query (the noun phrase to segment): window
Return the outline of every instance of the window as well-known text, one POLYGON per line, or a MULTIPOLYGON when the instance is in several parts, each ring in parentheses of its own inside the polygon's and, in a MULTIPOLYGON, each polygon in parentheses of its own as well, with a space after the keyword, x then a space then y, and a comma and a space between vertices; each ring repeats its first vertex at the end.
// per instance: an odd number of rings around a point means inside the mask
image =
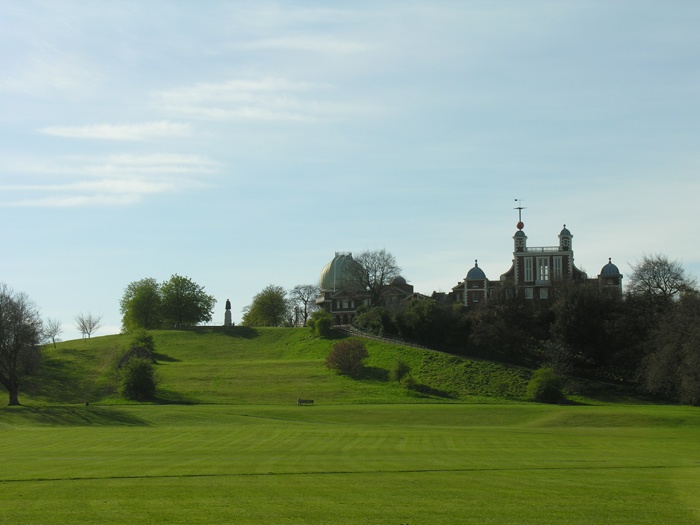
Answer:
POLYGON ((548 299, 548 289, 546 288, 541 288, 539 291, 539 295, 540 299, 548 299))
POLYGON ((531 282, 534 280, 533 277, 533 262, 532 258, 525 258, 524 261, 524 280, 527 282, 531 282))
POLYGON ((560 256, 555 256, 553 259, 553 278, 556 279, 560 279, 563 277, 562 262, 562 257, 560 256))
POLYGON ((526 288, 525 291, 525 299, 533 299, 533 288, 526 288))
POLYGON ((545 257, 537 258, 537 282, 549 282, 549 259, 545 257))

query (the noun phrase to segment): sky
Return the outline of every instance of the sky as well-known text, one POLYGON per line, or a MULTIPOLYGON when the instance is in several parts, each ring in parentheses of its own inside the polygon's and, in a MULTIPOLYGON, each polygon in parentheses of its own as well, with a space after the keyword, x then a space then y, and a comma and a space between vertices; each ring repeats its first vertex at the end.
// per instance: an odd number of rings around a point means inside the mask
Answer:
POLYGON ((392 253, 416 292, 450 291, 477 261, 490 280, 510 269, 519 204, 530 246, 555 246, 564 223, 572 233, 575 264, 595 278, 610 257, 625 277, 644 255, 661 254, 680 262, 691 276, 700 276, 700 242, 694 222, 700 191, 700 7, 697 1, 333 1, 66 1, 0 0, 0 282, 29 296, 43 316, 61 321, 64 339, 80 338, 73 319, 81 313, 104 316, 98 336, 120 332, 119 302, 129 282, 151 277, 162 283, 175 274, 189 277, 218 300, 212 324, 223 324, 225 299, 230 299, 236 324, 255 294, 268 285, 314 284, 334 253, 384 249, 392 253))

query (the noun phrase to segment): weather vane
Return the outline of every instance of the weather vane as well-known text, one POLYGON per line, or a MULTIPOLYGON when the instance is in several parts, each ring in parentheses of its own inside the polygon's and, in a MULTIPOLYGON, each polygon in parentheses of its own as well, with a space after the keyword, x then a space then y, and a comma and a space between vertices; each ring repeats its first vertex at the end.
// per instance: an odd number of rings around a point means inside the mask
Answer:
POLYGON ((523 230, 524 224, 522 221, 522 210, 525 209, 522 205, 522 200, 516 198, 515 200, 518 204, 519 205, 515 208, 513 208, 518 210, 518 221, 517 225, 516 225, 519 230, 523 230))

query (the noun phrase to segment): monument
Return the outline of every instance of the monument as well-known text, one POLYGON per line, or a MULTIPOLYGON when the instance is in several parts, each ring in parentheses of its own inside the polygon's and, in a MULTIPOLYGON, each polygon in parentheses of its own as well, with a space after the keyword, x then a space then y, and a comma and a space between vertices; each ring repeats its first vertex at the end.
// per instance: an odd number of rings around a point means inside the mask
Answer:
POLYGON ((226 302, 225 318, 224 322, 224 326, 233 326, 231 314, 231 305, 230 300, 227 299, 226 302))

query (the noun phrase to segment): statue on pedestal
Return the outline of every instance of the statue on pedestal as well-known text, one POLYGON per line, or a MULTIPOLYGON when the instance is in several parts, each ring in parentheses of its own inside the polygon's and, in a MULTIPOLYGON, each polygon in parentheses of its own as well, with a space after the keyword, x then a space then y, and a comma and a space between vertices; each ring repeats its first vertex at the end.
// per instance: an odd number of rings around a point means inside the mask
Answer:
POLYGON ((233 326, 231 314, 231 305, 230 300, 226 299, 226 308, 225 315, 224 326, 233 326))

